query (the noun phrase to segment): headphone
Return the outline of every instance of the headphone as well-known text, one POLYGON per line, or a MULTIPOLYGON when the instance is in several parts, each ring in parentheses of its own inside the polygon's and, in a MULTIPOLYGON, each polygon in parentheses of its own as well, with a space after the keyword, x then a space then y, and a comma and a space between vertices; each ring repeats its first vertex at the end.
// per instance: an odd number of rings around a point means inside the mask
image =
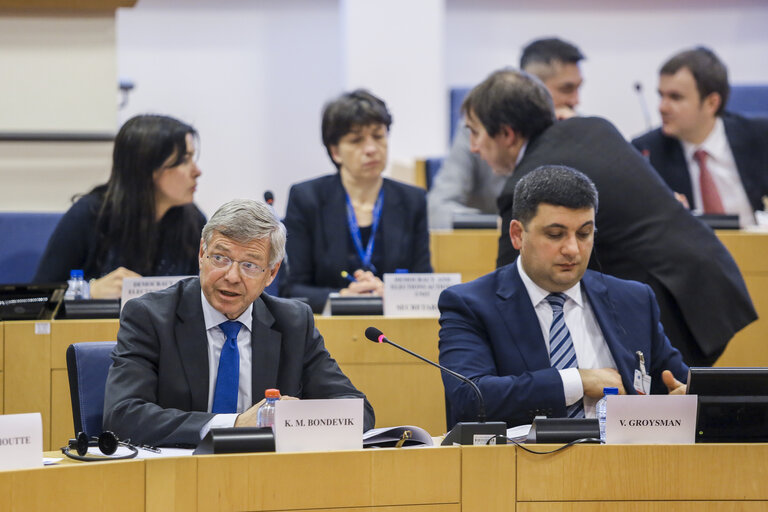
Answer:
POLYGON ((67 446, 60 448, 63 454, 72 459, 86 462, 91 461, 99 461, 128 459, 136 457, 138 453, 138 449, 129 443, 120 441, 114 433, 110 431, 105 431, 94 440, 85 433, 79 432, 76 439, 70 439, 67 446), (88 448, 96 445, 104 456, 87 456, 88 448), (122 446, 126 447, 130 450, 129 454, 111 457, 117 450, 118 446, 122 446), (76 450, 77 454, 71 453, 72 448, 76 450))

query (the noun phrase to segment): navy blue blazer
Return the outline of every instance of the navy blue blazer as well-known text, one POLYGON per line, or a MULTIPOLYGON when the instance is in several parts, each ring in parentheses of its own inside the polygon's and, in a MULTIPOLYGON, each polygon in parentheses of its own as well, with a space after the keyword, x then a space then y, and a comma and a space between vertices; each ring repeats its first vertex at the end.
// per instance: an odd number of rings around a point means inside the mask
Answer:
MULTIPOLYGON (((731 148, 741 180, 753 210, 763 210, 762 197, 768 195, 768 119, 750 119, 731 113, 725 113, 722 117, 728 142, 731 148)), ((685 195, 691 208, 697 208, 692 192, 689 169, 679 139, 665 135, 659 127, 633 140, 632 144, 646 156, 658 173, 671 189, 685 195)))
MULTIPOLYGON (((527 291, 514 262, 473 281, 448 288, 442 292, 439 302, 441 328, 439 345, 440 363, 474 381, 483 393, 488 420, 506 422, 509 426, 530 423, 537 414, 563 418, 566 413, 563 385, 557 369, 552 368, 539 322, 527 291)), ((682 382, 686 382, 688 369, 678 350, 672 347, 659 320, 659 309, 650 286, 638 282, 621 280, 598 272, 587 270, 581 281, 584 292, 593 310, 627 392, 634 393, 633 379, 636 366, 635 351, 643 351, 647 369, 652 378, 651 393, 666 393, 667 389, 661 378, 662 371, 668 369, 682 382)), ((445 374, 443 380, 450 411, 449 427, 457 421, 474 421, 477 413, 476 398, 469 386, 445 374)))
MULTIPOLYGON (((287 229, 286 251, 289 267, 288 277, 281 280, 281 296, 307 298, 314 312, 321 312, 329 294, 346 287, 349 283, 340 275, 343 270, 352 272, 358 268, 348 268, 348 255, 353 246, 347 225, 345 192, 339 174, 324 176, 293 185, 290 191, 284 223, 287 229)), ((374 246, 374 260, 378 259, 377 276, 393 272, 397 269, 406 269, 410 272, 432 272, 427 224, 426 195, 425 190, 384 178, 384 199, 381 218, 374 246)))

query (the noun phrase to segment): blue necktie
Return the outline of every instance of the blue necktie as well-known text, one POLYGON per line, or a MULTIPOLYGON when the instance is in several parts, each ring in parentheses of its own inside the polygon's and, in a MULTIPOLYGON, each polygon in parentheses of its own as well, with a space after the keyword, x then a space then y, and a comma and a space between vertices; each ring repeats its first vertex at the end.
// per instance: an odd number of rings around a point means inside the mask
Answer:
MULTIPOLYGON (((553 317, 549 335, 550 349, 550 356, 551 366, 559 370, 578 367, 576 355, 571 337, 564 319, 563 307, 566 297, 563 293, 554 293, 545 297, 552 309, 553 317)), ((583 399, 579 401, 567 407, 567 416, 570 418, 584 418, 583 399)))
POLYGON ((242 324, 237 321, 227 321, 218 325, 227 337, 220 354, 216 384, 214 393, 212 413, 237 413, 237 405, 239 381, 239 352, 237 344, 237 337, 242 324))

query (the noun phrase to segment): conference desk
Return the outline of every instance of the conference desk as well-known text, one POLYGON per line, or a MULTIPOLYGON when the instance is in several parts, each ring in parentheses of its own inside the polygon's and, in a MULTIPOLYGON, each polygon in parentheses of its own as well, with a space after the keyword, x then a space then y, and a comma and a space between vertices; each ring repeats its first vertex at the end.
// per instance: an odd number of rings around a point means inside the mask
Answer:
MULTIPOLYGON (((254 511, 439 512, 528 512, 551 511, 573 512, 610 511, 628 512, 697 511, 756 511, 768 508, 768 464, 768 444, 716 444, 708 445, 580 445, 549 455, 532 455, 515 446, 451 447, 281 454, 270 453, 204 456, 74 464, 19 471, 0 471, 0 510, 74 510, 221 511, 248 510, 254 511)), ((543 451, 555 446, 539 445, 531 448, 543 451)))
MULTIPOLYGON (((759 316, 758 320, 737 333, 717 362, 715 366, 768 366, 768 233, 725 230, 720 230, 715 233, 731 254, 739 267, 759 316)), ((453 231, 435 231, 431 233, 431 247, 434 272, 461 272, 463 281, 469 281, 494 270, 498 248, 499 230, 457 230, 453 231)), ((701 279, 708 278, 702 274, 701 279)))
MULTIPOLYGON (((372 325, 378 327, 393 340, 433 360, 438 360, 438 323, 436 318, 386 318, 380 317, 316 317, 316 325, 325 338, 327 348, 345 373, 359 389, 365 393, 374 407, 377 426, 418 425, 435 436, 445 432, 445 407, 442 380, 438 370, 389 346, 371 343, 364 335, 365 328, 372 325)), ((65 444, 74 434, 65 356, 67 347, 72 343, 81 342, 116 340, 118 320, 67 320, 0 322, 0 331, 5 334, 4 397, 4 413, 40 412, 43 420, 44 449, 55 449, 65 444)))

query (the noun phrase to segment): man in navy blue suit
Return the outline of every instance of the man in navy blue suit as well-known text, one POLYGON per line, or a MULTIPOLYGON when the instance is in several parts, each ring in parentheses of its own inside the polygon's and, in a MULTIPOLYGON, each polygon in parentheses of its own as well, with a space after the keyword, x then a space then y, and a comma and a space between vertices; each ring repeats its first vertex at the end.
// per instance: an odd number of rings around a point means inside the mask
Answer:
MULTIPOLYGON (((440 295, 440 363, 474 380, 484 395, 488 419, 512 425, 530 423, 535 415, 594 417, 595 402, 603 395, 603 387, 617 387, 620 393, 684 393, 688 368, 677 349, 672 347, 659 320, 659 308, 649 285, 619 279, 587 269, 593 246, 598 199, 596 187, 584 174, 566 166, 542 166, 523 177, 515 187, 513 218, 508 229, 512 243, 521 255, 512 263, 474 281, 449 288, 440 295)), ((476 419, 477 405, 474 395, 468 385, 443 377, 452 422, 476 419)))

